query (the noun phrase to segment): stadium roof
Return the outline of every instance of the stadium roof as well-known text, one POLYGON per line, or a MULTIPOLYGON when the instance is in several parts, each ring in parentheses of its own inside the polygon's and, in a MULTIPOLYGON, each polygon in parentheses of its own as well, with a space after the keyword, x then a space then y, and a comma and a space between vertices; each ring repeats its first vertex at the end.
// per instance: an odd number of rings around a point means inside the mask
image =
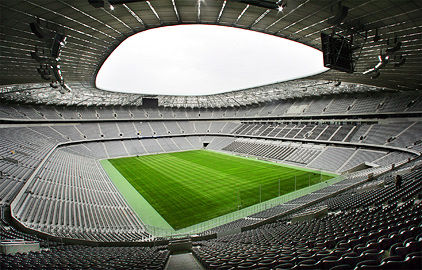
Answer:
MULTIPOLYGON (((395 1, 391 0, 345 0, 340 3, 349 8, 347 15, 340 26, 335 27, 333 22, 340 16, 336 12, 339 1, 301 0, 284 0, 279 3, 287 4, 282 12, 278 11, 275 0, 258 1, 254 0, 175 0, 125 1, 130 3, 114 5, 114 10, 93 7, 87 0, 76 1, 62 0, 18 0, 14 1, 1 1, 0 6, 0 82, 3 99, 20 99, 25 96, 31 101, 57 104, 69 100, 69 104, 119 104, 136 105, 141 96, 110 93, 95 89, 94 82, 97 71, 108 55, 128 36, 147 29, 168 25, 195 23, 226 25, 243 28, 283 37, 300 42, 315 48, 321 49, 320 32, 330 33, 335 29, 337 33, 344 35, 354 32, 354 44, 361 46, 355 52, 358 58, 354 73, 350 74, 333 70, 312 77, 310 82, 296 82, 304 86, 323 83, 314 80, 323 80, 327 83, 337 81, 363 84, 398 90, 420 90, 422 86, 422 57, 421 53, 422 2, 418 0, 395 1), (38 21, 43 28, 66 34, 67 42, 60 55, 60 64, 63 77, 73 92, 62 94, 48 86, 37 71, 40 64, 30 57, 36 46, 42 50, 44 43, 32 33, 29 24, 38 21), (375 79, 363 72, 378 64, 380 52, 392 46, 396 40, 402 43, 398 52, 407 59, 405 64, 400 66, 390 63, 381 69, 381 75, 375 79), (15 93, 3 94, 10 91, 15 93)), ((234 106, 255 103, 254 99, 269 100, 305 95, 309 95, 310 91, 295 92, 296 87, 285 91, 276 91, 277 87, 269 86, 246 90, 243 94, 238 91, 229 94, 234 106), (253 97, 249 97, 252 90, 258 94, 253 97)), ((179 97, 160 97, 161 104, 165 105, 178 100, 175 104, 194 106, 201 104, 214 104, 219 107, 229 103, 226 96, 217 95, 205 97, 184 97, 184 101, 179 97)), ((337 87, 326 87, 332 90, 324 93, 339 91, 337 87)), ((313 91, 317 94, 322 94, 317 90, 325 87, 316 87, 313 91)))

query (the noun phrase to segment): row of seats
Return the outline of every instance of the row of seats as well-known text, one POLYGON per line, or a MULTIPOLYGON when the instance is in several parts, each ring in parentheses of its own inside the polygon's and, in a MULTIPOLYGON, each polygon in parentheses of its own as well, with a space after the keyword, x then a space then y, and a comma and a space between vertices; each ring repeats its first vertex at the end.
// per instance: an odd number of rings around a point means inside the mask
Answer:
MULTIPOLYGON (((109 210, 100 210, 93 208, 92 199, 87 205, 76 202, 73 206, 73 196, 69 196, 69 200, 62 200, 62 196, 58 198, 56 192, 69 192, 73 190, 68 188, 64 189, 62 185, 50 181, 39 182, 40 186, 46 190, 56 189, 49 196, 53 196, 51 200, 40 202, 41 198, 30 193, 25 197, 28 201, 20 206, 19 218, 33 228, 57 235, 71 237, 101 240, 102 231, 80 223, 80 219, 74 218, 72 213, 81 212, 90 216, 92 212, 102 213, 99 217, 100 222, 93 221, 88 223, 108 224, 104 229, 109 230, 109 226, 114 230, 121 230, 126 227, 112 225, 107 219, 109 210), (54 213, 48 217, 37 211, 24 210, 33 206, 40 206, 56 209, 54 213), (66 209, 65 214, 59 215, 55 213, 61 213, 60 209, 66 209)), ((153 139, 104 142, 94 142, 68 147, 74 152, 66 152, 66 159, 74 159, 74 162, 67 162, 57 158, 53 163, 50 158, 48 165, 58 162, 55 168, 61 167, 60 171, 53 170, 49 173, 58 177, 73 179, 72 185, 79 181, 78 177, 89 179, 91 174, 79 175, 74 170, 82 160, 86 160, 85 164, 92 164, 91 169, 87 168, 81 169, 85 173, 94 168, 101 171, 97 165, 93 167, 94 159, 141 154, 187 150, 200 148, 204 138, 195 137, 153 139)), ((65 142, 66 138, 60 133, 69 131, 68 125, 47 126, 34 126, 23 128, 5 128, 0 130, 10 138, 19 137, 16 133, 28 134, 24 142, 27 151, 16 151, 21 163, 28 159, 32 162, 28 170, 28 177, 37 164, 30 158, 33 153, 38 153, 41 148, 44 154, 53 147, 54 143, 65 142), (40 143, 35 145, 29 143, 35 136, 40 143)), ((278 152, 278 154, 288 153, 286 161, 294 163, 308 162, 303 159, 309 157, 310 167, 336 171, 338 167, 325 168, 319 165, 340 165, 339 161, 345 161, 351 154, 340 159, 334 153, 338 153, 342 155, 348 152, 334 147, 328 147, 325 151, 327 156, 319 155, 320 151, 317 146, 314 150, 296 147, 297 153, 288 148, 278 152)), ((21 185, 16 185, 4 177, 0 184, 12 187, 11 191, 5 189, 9 195, 12 199, 24 182, 21 177, 16 177, 21 185)), ((87 123, 82 125, 96 127, 100 130, 112 130, 114 126, 118 132, 118 123, 87 123)), ((125 239, 148 238, 148 235, 136 235, 142 228, 136 225, 135 236, 113 236, 107 240, 111 241, 125 239)), ((89 187, 89 192, 94 192, 95 196, 86 196, 85 190, 79 192, 81 198, 97 198, 100 205, 103 205, 100 199, 101 192, 94 188, 89 187)), ((269 151, 273 145, 269 144, 258 153, 277 154, 277 151, 269 151)), ((216 127, 233 127, 238 125, 234 122, 222 122, 216 127)), ((43 179, 48 179, 48 169, 41 171, 43 179)), ((204 122, 202 126, 213 126, 212 122, 204 122)), ((227 145, 220 144, 213 149, 218 150, 227 145)), ((55 158, 60 155, 57 151, 51 158, 55 158)), ((193 128, 196 124, 186 121, 185 125, 192 124, 193 128)), ((116 219, 117 221, 125 220, 125 216, 116 219)), ((161 123, 162 128, 166 129, 166 123, 161 123)), ((71 127, 77 132, 77 124, 71 127)), ((180 126, 178 122, 174 122, 173 126, 180 126)), ((19 167, 10 163, 11 168, 19 167)), ((38 163, 43 157, 38 156, 38 163)), ((211 145, 214 138, 210 137, 211 145)), ((229 139, 221 138, 222 142, 229 139)), ((160 126, 156 122, 155 127, 160 126)))
POLYGON ((264 205, 266 209, 246 217, 208 230, 202 233, 202 235, 217 233, 234 230, 243 227, 260 223, 263 219, 273 218, 277 216, 281 216, 292 211, 296 212, 303 208, 313 204, 320 200, 331 196, 364 182, 368 179, 368 174, 379 175, 388 171, 392 168, 391 167, 385 167, 371 168, 357 172, 348 175, 345 179, 331 185, 322 184, 324 187, 293 200, 288 201, 284 203, 273 206, 270 204, 264 205))
POLYGON ((383 166, 402 161, 413 156, 409 154, 397 152, 388 153, 383 151, 355 148, 349 148, 334 146, 311 145, 292 142, 283 142, 259 139, 236 139, 229 144, 222 148, 222 150, 230 152, 256 156, 263 158, 280 161, 291 164, 322 170, 336 172, 345 172, 363 163, 367 162, 383 166))
POLYGON ((259 156, 261 157, 294 163, 302 165, 306 165, 312 161, 324 148, 323 146, 307 146, 306 144, 282 142, 273 141, 269 141, 254 139, 236 139, 236 140, 224 147, 222 150, 250 155, 259 156))
POLYGON ((58 236, 65 236, 69 238, 79 238, 100 241, 128 241, 141 240, 151 237, 145 231, 142 225, 131 208, 126 203, 116 188, 104 172, 97 160, 73 154, 60 149, 55 151, 44 166, 35 177, 34 183, 22 196, 14 209, 17 219, 28 227, 58 236))
MULTIPOLYGON (((392 176, 384 177, 385 187, 379 192, 367 191, 364 197, 353 199, 350 206, 340 212, 332 198, 320 203, 328 206, 332 212, 326 217, 305 222, 290 223, 290 215, 276 222, 242 233, 194 243, 194 254, 207 269, 249 269, 253 268, 268 269, 353 269, 366 269, 370 266, 379 269, 416 269, 420 264, 420 254, 422 226, 421 220, 422 208, 419 200, 413 198, 422 191, 422 171, 418 169, 404 176, 403 187, 399 190, 392 186, 392 176)), ((129 268, 142 269, 163 269, 169 255, 165 247, 144 248, 136 247, 109 247, 61 246, 51 246, 41 252, 12 255, 0 255, 0 269, 9 269, 23 267, 66 268, 125 269, 129 268)), ((340 195, 353 195, 360 187, 340 195)), ((311 211, 313 206, 301 212, 311 211)))
POLYGON ((283 100, 271 103, 261 106, 253 106, 234 108, 200 109, 172 108, 165 108, 161 107, 157 109, 133 107, 95 107, 47 106, 16 104, 4 104, 0 105, 0 118, 19 119, 133 119, 156 118, 164 119, 175 118, 196 118, 251 117, 280 116, 303 115, 340 114, 379 113, 403 112, 422 111, 422 98, 418 95, 404 94, 384 95, 379 95, 363 94, 351 96, 317 97, 305 99, 289 100, 283 100))
MULTIPOLYGON (((370 125, 356 125, 358 126, 332 124, 328 125, 304 124, 268 124, 246 123, 240 125, 235 122, 212 122, 178 121, 176 122, 151 122, 97 123, 86 123, 62 125, 36 126, 27 127, 28 131, 34 134, 41 135, 47 139, 57 142, 78 141, 88 139, 99 139, 106 138, 111 139, 144 137, 173 134, 178 135, 204 133, 231 133, 235 135, 247 135, 268 138, 276 137, 281 139, 285 138, 304 139, 308 141, 316 140, 324 142, 330 140, 347 141, 349 137, 351 142, 359 144, 368 143, 379 145, 402 147, 416 147, 415 143, 420 141, 417 134, 422 131, 422 122, 408 122, 385 125, 392 128, 380 130, 381 125, 376 124, 370 125), (188 130, 176 129, 175 126, 187 128, 188 130), (380 131, 385 139, 379 139, 380 131), (362 136, 360 130, 366 130, 362 136)), ((108 143, 109 149, 100 146, 101 153, 109 150, 112 154, 105 153, 102 157, 109 156, 121 156, 129 154, 125 142, 108 143)), ((170 151, 176 151, 180 148, 174 139, 170 139, 165 145, 172 145, 170 151)), ((154 148, 145 152, 161 152, 159 146, 150 146, 154 148)), ((292 157, 293 162, 303 163, 310 162, 310 159, 304 162, 297 158, 292 157)), ((4 145, 5 150, 13 148, 8 145, 4 145)))
MULTIPOLYGON (((81 160, 85 158, 79 156, 80 151, 89 158, 106 158, 116 156, 126 156, 129 154, 138 154, 175 151, 199 148, 202 147, 200 137, 177 138, 181 144, 176 143, 175 139, 171 138, 161 139, 154 139, 107 142, 94 142, 70 147, 76 155, 74 157, 81 160), (139 149, 145 149, 140 152, 139 149)), ((101 240, 96 234, 101 234, 102 232, 88 226, 82 230, 80 222, 73 219, 72 213, 79 211, 86 213, 97 212, 89 206, 84 206, 81 211, 79 203, 76 209, 70 203, 61 201, 61 197, 41 203, 45 206, 56 209, 67 209, 67 216, 52 215, 46 217, 35 211, 24 211, 25 215, 19 216, 21 220, 27 223, 32 227, 56 235, 101 240)), ((39 135, 45 140, 60 142, 66 140, 55 131, 55 127, 47 126, 36 126, 25 128, 30 131, 39 135)), ((58 173, 54 171, 55 175, 68 177, 74 179, 78 177, 71 169, 67 168, 63 173, 58 173)), ((27 205, 39 205, 41 199, 30 194, 27 205)), ((299 155, 294 156, 290 159, 291 163, 299 160, 294 158, 304 158, 306 155, 299 155)), ((321 164, 333 164, 322 157, 320 157, 321 164)), ((48 183, 48 185, 57 189, 60 185, 53 183, 48 183)), ((59 166, 69 166, 69 162, 61 162, 59 166)), ((103 211, 99 211, 107 221, 107 214, 103 211)), ((94 189, 90 190, 96 194, 98 199, 99 192, 94 189)), ((334 156, 334 160, 339 160, 333 155, 327 155, 327 159, 334 156)), ((49 191, 46 183, 42 187, 49 191)), ((49 170, 43 170, 42 173, 47 174, 49 170)), ((273 153, 266 148, 266 153, 273 153)), ((98 123, 86 124, 89 125, 98 125, 98 123)), ((223 125, 227 126, 230 122, 227 122, 223 125)), ((109 240, 121 239, 117 237, 109 240)), ((301 153, 306 149, 300 149, 301 153)), ((86 195, 81 197, 86 199, 86 195)), ((131 234, 130 239, 134 239, 131 234)), ((142 234, 138 237, 143 238, 142 234)), ((317 149, 315 152, 320 153, 317 149)), ((49 177, 44 175, 41 177, 49 177)), ((102 225, 102 222, 97 223, 102 225)), ((344 151, 339 152, 344 153, 344 151)))
POLYGON ((147 247, 98 247, 76 246, 62 246, 54 247, 37 252, 31 252, 26 254, 6 255, 0 255, 0 269, 8 270, 17 269, 164 269, 169 257, 169 251, 160 246, 151 248, 147 247))
MULTIPOLYGON (((57 141, 73 140, 81 140, 82 136, 90 139, 132 137, 177 134, 189 134, 182 130, 170 129, 175 126, 181 127, 182 125, 195 133, 220 132, 227 133, 231 132, 236 135, 246 135, 264 137, 292 138, 296 139, 307 134, 309 135, 305 140, 315 140, 320 141, 322 136, 327 140, 337 139, 357 143, 370 143, 378 145, 405 147, 417 147, 413 144, 419 141, 417 135, 422 124, 421 122, 407 122, 387 125, 395 128, 383 129, 383 138, 396 138, 392 141, 387 143, 382 140, 366 138, 379 138, 379 125, 344 125, 332 124, 328 125, 302 124, 270 124, 246 123, 239 125, 235 122, 203 122, 203 126, 223 127, 221 130, 198 130, 196 122, 188 121, 179 121, 177 122, 141 123, 137 122, 115 123, 84 123, 76 125, 59 125, 31 127, 31 129, 57 141), (365 131, 365 136, 361 135, 360 129, 365 131), (136 132, 135 127, 139 127, 140 131, 136 132), (70 134, 80 134, 77 136, 73 136, 70 134), (65 128, 69 133, 64 132, 65 128), (86 136, 81 134, 91 134, 86 136)), ((99 158, 130 155, 145 153, 163 152, 162 146, 155 140, 144 140, 146 146, 142 147, 135 141, 122 141, 110 142, 103 145, 98 143, 86 144, 89 148, 95 148, 99 158)), ((297 164, 308 164, 319 155, 319 151, 311 151, 305 150, 304 154, 293 154, 289 152, 282 155, 276 155, 275 159, 284 160, 297 164)), ((344 162, 349 161, 348 165, 343 167, 339 162, 334 166, 320 166, 320 163, 324 164, 324 157, 311 168, 337 171, 341 169, 341 171, 352 168, 355 164, 353 160, 343 159, 344 162)), ((381 151, 364 152, 360 151, 356 158, 368 162, 381 158, 385 153, 381 151), (363 159, 368 156, 371 160, 363 159)), ((172 138, 164 142, 167 151, 177 151, 185 148, 178 147, 179 139, 172 138)), ((392 161, 400 158, 405 159, 412 155, 391 153, 392 161)), ((390 159, 380 161, 379 165, 386 165, 390 159)), ((272 155, 268 151, 265 155, 272 155)))
POLYGON ((403 186, 397 190, 391 182, 387 181, 386 186, 377 190, 362 192, 360 197, 354 197, 355 190, 324 201, 320 205, 327 205, 331 209, 327 216, 306 221, 291 223, 291 215, 272 223, 240 233, 211 240, 195 242, 194 254, 207 269, 249 269, 253 268, 268 269, 417 269, 421 266, 422 228, 422 204, 418 196, 422 190, 422 170, 417 170, 403 176, 403 186), (347 207, 342 203, 348 201, 347 207))
POLYGON ((208 121, 204 122, 198 121, 182 121, 172 122, 168 121, 160 122, 141 122, 135 121, 133 122, 118 122, 110 123, 106 122, 94 123, 88 123, 51 125, 49 129, 35 127, 40 130, 40 132, 45 133, 54 138, 63 139, 74 141, 89 139, 115 138, 130 137, 149 137, 161 135, 176 135, 202 133, 230 133, 239 123, 222 121, 214 122, 208 121))
POLYGON ((302 123, 266 123, 244 122, 233 131, 234 134, 255 136, 273 138, 300 139, 311 141, 347 142, 401 147, 413 146, 415 142, 421 141, 419 135, 422 131, 422 121, 401 121, 385 124, 359 124, 357 123, 353 125, 347 124, 332 123, 328 124, 302 123))
MULTIPOLYGON (((384 177, 385 187, 379 192, 367 191, 363 197, 357 198, 345 209, 331 198, 320 203, 329 207, 331 212, 327 216, 309 221, 290 223, 291 215, 269 224, 237 234, 220 237, 216 239, 194 242, 193 253, 207 269, 354 269, 418 269, 421 262, 422 226, 422 203, 414 197, 422 191, 422 169, 417 169, 403 176, 403 186, 400 190, 393 187, 391 176, 384 177)), ((31 252, 27 254, 0 255, 0 269, 27 268, 60 268, 73 269, 77 268, 114 269, 163 269, 170 254, 164 246, 150 248, 144 247, 105 247, 65 246, 57 245, 44 249, 40 252, 31 252)), ((362 187, 359 187, 338 196, 353 195, 362 187)), ((308 212, 316 207, 312 206, 301 211, 308 212)))
MULTIPOLYGON (((383 175, 376 181, 384 181, 383 178, 388 178, 390 184, 392 181, 392 175, 395 171, 391 172, 391 164, 387 166, 366 169, 349 174, 341 181, 318 190, 293 200, 271 207, 267 209, 238 220, 213 228, 202 233, 204 235, 228 231, 235 230, 242 227, 256 224, 265 219, 272 218, 276 216, 284 215, 292 210, 296 213, 305 206, 312 205, 321 198, 328 198, 336 194, 336 198, 341 198, 341 196, 348 196, 348 194, 356 189, 349 191, 350 187, 366 183, 369 175, 383 175)), ((399 170, 405 170, 409 168, 421 168, 421 158, 417 158, 409 162, 405 161, 397 164, 402 168, 399 170)), ((327 203, 317 203, 316 206, 327 206, 327 203)))
MULTIPOLYGON (((114 186, 97 160, 101 158, 107 158, 119 155, 141 154, 198 149, 202 147, 202 138, 195 136, 190 137, 170 138, 122 141, 96 142, 61 147, 54 151, 42 168, 36 175, 33 183, 22 196, 14 209, 17 219, 30 228, 41 231, 54 236, 99 241, 142 241, 154 239, 151 235, 146 232, 142 224, 114 186)), ((59 142, 60 137, 53 137, 51 127, 39 127, 36 132, 59 142)), ((219 149, 214 146, 214 137, 209 137, 210 148, 219 149)))
MULTIPOLYGON (((365 193, 357 193, 357 189, 343 194, 343 201, 347 201, 349 205, 336 207, 335 202, 326 200, 326 204, 333 212, 327 217, 306 222, 291 224, 288 217, 272 224, 262 226, 258 229, 231 236, 195 243, 199 248, 194 249, 195 254, 204 265, 210 268, 219 268, 228 269, 234 267, 242 269, 259 267, 266 269, 277 267, 284 268, 306 269, 323 268, 329 269, 336 264, 345 267, 363 267, 369 264, 380 267, 398 262, 402 267, 413 267, 418 261, 418 247, 422 209, 419 202, 412 198, 421 191, 421 170, 416 170, 404 176, 404 183, 402 189, 398 190, 392 186, 392 178, 388 179, 384 188, 369 191, 365 193), (240 257, 241 253, 248 257, 240 257), (354 197, 356 193, 360 197, 354 197)), ((87 247, 72 246, 70 247, 55 247, 45 252, 11 256, 0 256, 2 268, 8 269, 21 265, 46 265, 50 267, 87 268, 97 266, 101 268, 113 268, 142 267, 150 269, 162 269, 168 252, 146 248, 122 248, 117 251, 125 255, 128 249, 136 250, 141 254, 149 254, 155 258, 160 257, 157 261, 148 259, 135 262, 129 259, 117 260, 111 248, 97 248, 93 255, 87 247), (54 257, 57 253, 61 254, 61 262, 54 257)), ((326 193, 339 190, 345 186, 353 184, 356 179, 349 179, 312 194, 289 202, 290 209, 326 196, 326 193)), ((76 179, 65 184, 88 189, 89 185, 83 185, 76 179)), ((63 151, 62 155, 68 158, 76 155, 69 149, 63 151)), ((225 138, 220 138, 211 144, 220 145, 226 143, 225 138)), ((58 162, 59 166, 67 165, 67 161, 58 162)), ((69 175, 74 176, 74 170, 69 170, 69 175)), ((103 190, 103 186, 99 184, 98 189, 103 190)), ((252 224, 245 219, 245 225, 252 224)), ((47 172, 45 177, 50 177, 47 172)))
POLYGON ((0 205, 8 205, 29 177, 34 169, 35 169, 48 152, 54 148, 55 143, 50 141, 49 139, 39 134, 34 130, 22 127, 23 128, 0 128, 0 205))

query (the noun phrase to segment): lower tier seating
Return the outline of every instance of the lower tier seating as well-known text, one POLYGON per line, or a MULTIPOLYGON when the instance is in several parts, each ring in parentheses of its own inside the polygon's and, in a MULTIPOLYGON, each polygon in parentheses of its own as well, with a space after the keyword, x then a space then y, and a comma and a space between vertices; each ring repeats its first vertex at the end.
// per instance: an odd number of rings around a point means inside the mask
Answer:
POLYGON ((33 252, 25 254, 7 255, 0 255, 0 269, 8 270, 19 269, 163 269, 169 257, 169 251, 162 247, 155 247, 151 248, 145 247, 98 247, 76 246, 71 245, 69 246, 61 246, 43 250, 39 253, 33 252))
POLYGON ((415 155, 399 152, 395 152, 387 153, 386 151, 363 149, 353 147, 327 146, 293 142, 282 142, 274 140, 252 139, 235 139, 221 149, 229 152, 255 156, 311 168, 320 170, 336 172, 345 172, 363 163, 371 163, 375 166, 384 166, 406 160, 415 155))
POLYGON ((290 215, 276 222, 240 233, 211 240, 194 242, 194 254, 207 269, 314 269, 420 269, 422 254, 422 204, 418 196, 422 190, 422 170, 417 170, 405 175, 402 188, 396 188, 391 181, 387 181, 385 187, 362 193, 358 196, 354 196, 356 190, 341 194, 322 203, 329 206, 330 210, 328 215, 322 218, 317 218, 307 221, 292 223, 290 215))
POLYGON ((146 239, 150 237, 145 231, 141 223, 134 212, 126 203, 120 193, 108 177, 97 160, 73 154, 61 149, 55 151, 43 168, 36 176, 32 186, 26 190, 14 209, 17 219, 28 227, 61 237, 87 239, 97 241, 137 241, 146 239))

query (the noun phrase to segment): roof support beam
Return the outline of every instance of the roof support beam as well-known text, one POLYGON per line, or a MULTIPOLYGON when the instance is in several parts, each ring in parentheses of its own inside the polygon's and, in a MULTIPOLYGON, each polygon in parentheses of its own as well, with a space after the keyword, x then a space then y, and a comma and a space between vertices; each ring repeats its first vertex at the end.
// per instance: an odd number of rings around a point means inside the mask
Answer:
POLYGON ((251 5, 246 5, 246 6, 236 20, 233 24, 234 25, 236 25, 247 10, 250 6, 251 5))
POLYGON ((262 20, 262 19, 272 10, 268 9, 258 17, 248 28, 250 29, 262 20))
POLYGON ((143 27, 147 28, 145 24, 141 18, 131 9, 125 4, 121 5, 137 20, 140 24, 142 24, 143 27))
POLYGON ((174 11, 176 15, 177 19, 180 24, 181 20, 178 10, 177 6, 175 2, 175 0, 171 0, 172 2, 174 11))
POLYGON ((77 11, 93 20, 100 23, 101 24, 112 30, 118 34, 120 35, 124 34, 119 31, 115 29, 109 25, 101 21, 87 13, 65 2, 61 0, 57 0, 61 3, 77 11))
POLYGON ((218 16, 216 22, 219 23, 223 12, 227 2, 227 0, 224 0, 223 3, 222 7, 221 8, 218 16))
POLYGON ((108 14, 112 17, 118 21, 126 27, 132 31, 133 29, 123 21, 114 15, 110 12, 105 9, 106 8, 101 8, 104 12, 108 14))
POLYGON ((201 6, 201 0, 197 0, 197 20, 198 24, 200 22, 201 6))
POLYGON ((156 11, 150 2, 151 1, 146 1, 146 2, 156 17, 159 21, 161 25, 163 24, 161 19, 156 11))

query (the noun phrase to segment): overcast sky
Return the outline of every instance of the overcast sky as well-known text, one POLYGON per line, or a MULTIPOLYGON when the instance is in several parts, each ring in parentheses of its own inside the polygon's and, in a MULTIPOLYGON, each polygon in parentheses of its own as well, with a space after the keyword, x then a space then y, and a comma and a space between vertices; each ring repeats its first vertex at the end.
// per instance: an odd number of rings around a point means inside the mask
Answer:
POLYGON ((181 25, 175 26, 156 28, 133 35, 120 44, 104 63, 99 72, 96 79, 96 84, 100 89, 131 93, 173 95, 206 95, 248 88, 307 76, 319 73, 326 70, 323 66, 322 53, 317 50, 295 42, 261 33, 242 29, 221 26, 203 25, 181 25))

